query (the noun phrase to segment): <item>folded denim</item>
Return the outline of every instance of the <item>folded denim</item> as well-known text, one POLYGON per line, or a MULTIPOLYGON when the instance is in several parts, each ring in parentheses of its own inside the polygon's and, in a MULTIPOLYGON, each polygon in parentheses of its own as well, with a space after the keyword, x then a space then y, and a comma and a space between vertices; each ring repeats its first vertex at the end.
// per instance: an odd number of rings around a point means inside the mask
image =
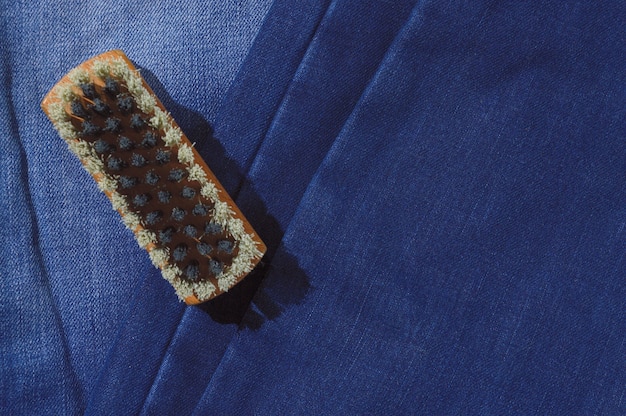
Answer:
MULTIPOLYGON (((460 3, 419 2, 316 173, 289 224, 269 272, 254 300, 261 308, 268 300, 278 304, 281 312, 255 330, 244 330, 232 341, 194 414, 622 414, 626 373, 620 359, 626 354, 624 227, 626 148, 623 141, 624 75, 626 60, 617 34, 626 10, 616 2, 602 10, 580 2, 565 10, 558 3, 460 3), (299 278, 292 259, 305 276, 299 278)), ((250 309, 243 324, 257 320, 257 310, 250 309)))
POLYGON ((2 412, 13 414, 136 414, 342 414, 623 414, 625 341, 624 220, 626 151, 623 141, 624 77, 626 66, 620 34, 626 11, 618 1, 597 8, 583 2, 561 3, 320 1, 292 2, 276 0, 267 13, 269 2, 216 2, 209 13, 203 3, 111 7, 96 2, 91 10, 76 10, 65 3, 51 9, 60 18, 47 24, 45 41, 36 30, 45 15, 36 7, 5 2, 0 50, 3 55, 0 129, 8 140, 0 141, 5 235, 3 243, 2 315, 2 412), (269 235, 273 251, 266 276, 239 328, 199 309, 181 306, 120 225, 63 147, 35 106, 59 75, 88 56, 118 46, 135 58, 165 103, 258 230, 269 235), (112 28, 109 34, 93 36, 102 25, 112 28), (85 237, 84 211, 90 214, 85 237))

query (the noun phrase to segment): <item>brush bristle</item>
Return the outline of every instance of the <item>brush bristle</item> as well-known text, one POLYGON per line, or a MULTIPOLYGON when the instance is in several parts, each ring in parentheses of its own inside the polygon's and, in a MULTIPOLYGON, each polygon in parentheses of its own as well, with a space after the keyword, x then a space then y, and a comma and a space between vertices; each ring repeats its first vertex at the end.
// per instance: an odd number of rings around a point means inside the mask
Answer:
POLYGON ((62 136, 110 198, 114 208, 120 212, 127 227, 134 232, 140 245, 148 250, 153 263, 162 269, 163 275, 175 288, 181 300, 192 296, 201 302, 227 290, 251 270, 262 255, 263 245, 243 224, 229 204, 220 198, 217 183, 198 162, 199 156, 126 58, 115 52, 92 60, 89 65, 75 69, 53 91, 53 103, 48 114, 62 136))

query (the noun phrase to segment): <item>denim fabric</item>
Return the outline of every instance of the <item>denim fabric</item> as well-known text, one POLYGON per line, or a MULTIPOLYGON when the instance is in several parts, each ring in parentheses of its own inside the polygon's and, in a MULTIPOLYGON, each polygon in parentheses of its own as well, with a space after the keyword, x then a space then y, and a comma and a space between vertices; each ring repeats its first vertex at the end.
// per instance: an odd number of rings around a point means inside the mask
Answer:
POLYGON ((8 63, 7 51, 4 35, 1 39, 2 64, 0 71, 3 80, 0 104, 3 110, 0 114, 0 127, 4 137, 0 142, 0 183, 3 194, 1 201, 2 238, 0 245, 2 264, 0 284, 1 301, 0 306, 0 408, 3 414, 44 414, 50 409, 56 409, 57 413, 77 414, 83 399, 77 377, 68 355, 69 347, 63 330, 63 326, 51 292, 49 277, 43 265, 44 261, 39 250, 40 243, 28 185, 28 174, 24 149, 17 140, 18 128, 11 101, 11 73, 8 63))
MULTIPOLYGON (((619 414, 625 413, 625 266, 626 149, 624 145, 624 44, 620 28, 625 20, 623 5, 601 8, 584 4, 564 4, 418 2, 308 187, 245 322, 257 320, 256 306, 272 300, 282 312, 256 329, 242 329, 231 343, 195 413, 200 414, 619 414), (292 302, 303 286, 292 263, 294 257, 310 286, 303 300, 292 302)), ((281 122, 288 126, 291 140, 306 143, 310 138, 307 99, 302 99, 281 122)), ((342 76, 339 69, 306 92, 314 97, 324 92, 324 84, 342 76)), ((258 157, 260 170, 273 170, 258 157)), ((327 40, 341 49, 343 39, 327 40)), ((348 28, 357 18, 344 18, 348 28)), ((281 155, 275 148, 271 160, 281 155)))
POLYGON ((625 7, 619 2, 477 2, 310 0, 300 2, 257 0, 244 2, 76 3, 30 4, 3 2, 1 12, 0 176, 2 228, 0 343, 0 414, 224 414, 626 414, 626 264, 626 123, 625 7), (182 305, 59 138, 38 108, 41 97, 68 69, 92 55, 116 47, 126 51, 270 247, 262 266, 232 291, 198 308, 182 305))

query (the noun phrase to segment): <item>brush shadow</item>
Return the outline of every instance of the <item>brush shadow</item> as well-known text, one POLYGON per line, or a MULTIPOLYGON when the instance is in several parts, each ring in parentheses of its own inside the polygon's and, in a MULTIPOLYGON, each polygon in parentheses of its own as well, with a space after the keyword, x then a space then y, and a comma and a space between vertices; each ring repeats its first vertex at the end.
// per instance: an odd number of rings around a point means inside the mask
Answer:
MULTIPOLYGON (((299 267, 297 259, 279 247, 284 233, 276 219, 269 213, 261 198, 250 185, 246 196, 251 198, 254 211, 243 212, 267 246, 267 252, 257 267, 245 278, 228 292, 195 307, 205 312, 214 321, 223 324, 235 324, 248 329, 259 329, 265 321, 276 319, 288 305, 301 303, 310 289, 309 279, 305 272, 299 267), (270 269, 273 273, 271 284, 260 286, 270 269), (272 263, 273 259, 280 260, 280 270, 273 270, 272 263)), ((146 81, 151 87, 211 169, 237 203, 237 193, 247 178, 235 161, 227 157, 225 150, 214 134, 212 126, 197 112, 176 103, 155 75, 145 68, 137 65, 146 81)))

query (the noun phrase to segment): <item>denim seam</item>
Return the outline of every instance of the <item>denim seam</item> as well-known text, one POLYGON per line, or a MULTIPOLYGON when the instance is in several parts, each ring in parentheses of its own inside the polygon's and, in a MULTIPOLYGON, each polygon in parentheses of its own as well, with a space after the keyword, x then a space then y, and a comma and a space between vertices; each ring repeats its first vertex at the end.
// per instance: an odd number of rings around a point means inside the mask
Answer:
POLYGON ((241 177, 241 179, 232 194, 233 200, 237 201, 239 193, 245 183, 250 170, 257 158, 259 153, 263 146, 268 135, 276 121, 276 117, 281 111, 285 104, 285 100, 291 90, 294 78, 300 71, 302 67, 302 64, 306 59, 310 51, 311 45, 314 43, 321 25, 327 18, 329 13, 333 6, 338 0, 332 0, 326 8, 322 17, 316 26, 297 67, 293 74, 289 83, 285 88, 279 101, 271 120, 267 124, 262 134, 262 138, 257 145, 250 160, 247 167, 243 171, 244 173, 241 177))
MULTIPOLYGON (((300 62, 292 75, 292 79, 285 89, 278 104, 277 109, 268 125, 263 133, 263 137, 255 149, 254 154, 245 170, 244 174, 233 194, 233 200, 237 201, 239 192, 245 183, 248 173, 256 160, 270 131, 276 120, 276 117, 285 104, 285 100, 289 93, 293 84, 293 78, 300 72, 303 63, 306 59, 311 47, 322 24, 327 17, 330 10, 337 0, 332 0, 327 6, 320 20, 317 24, 301 58, 300 62)), ((212 383, 214 372, 206 385, 205 391, 212 383)), ((204 395, 203 392, 192 414, 195 414, 198 405, 204 395)), ((233 341, 240 335, 238 330, 233 337, 233 341)), ((244 317, 251 309, 249 304, 247 310, 244 314, 244 317)), ((223 362, 221 359, 215 371, 220 367, 223 362)), ((232 339, 225 351, 226 352, 232 344, 232 339)), ((270 268, 264 271, 266 275, 270 268)))

